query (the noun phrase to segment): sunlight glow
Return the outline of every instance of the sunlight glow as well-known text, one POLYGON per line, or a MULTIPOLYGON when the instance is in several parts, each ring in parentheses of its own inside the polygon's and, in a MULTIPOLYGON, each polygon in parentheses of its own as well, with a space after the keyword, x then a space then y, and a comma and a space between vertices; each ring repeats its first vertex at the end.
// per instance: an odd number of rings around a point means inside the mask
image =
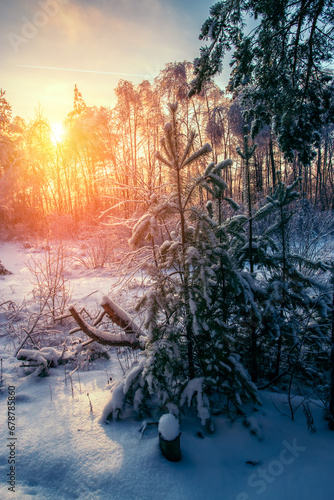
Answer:
POLYGON ((63 140, 64 134, 64 128, 62 124, 58 123, 54 123, 52 124, 51 125, 51 139, 52 141, 55 145, 59 143, 63 140))

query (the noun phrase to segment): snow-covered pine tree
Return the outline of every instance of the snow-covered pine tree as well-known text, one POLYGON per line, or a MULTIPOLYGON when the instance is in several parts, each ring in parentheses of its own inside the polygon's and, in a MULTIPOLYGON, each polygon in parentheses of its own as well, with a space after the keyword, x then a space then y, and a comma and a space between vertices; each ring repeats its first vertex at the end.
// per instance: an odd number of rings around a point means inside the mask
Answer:
POLYGON ((200 56, 194 60, 195 77, 189 95, 199 93, 204 83, 222 70, 222 62, 227 51, 232 51, 232 70, 229 83, 229 90, 236 96, 241 96, 248 109, 248 115, 254 119, 254 133, 264 125, 271 125, 281 150, 291 161, 296 153, 303 165, 308 165, 314 157, 319 144, 321 130, 325 123, 333 123, 331 96, 333 92, 333 72, 328 70, 328 62, 333 60, 334 42, 331 34, 334 26, 332 0, 296 0, 292 3, 273 0, 221 0, 211 7, 209 16, 202 26, 200 39, 209 42, 200 49, 200 56), (254 16, 255 21, 254 28, 247 33, 249 16, 254 16))
MULTIPOLYGON (((262 326, 264 337, 264 342, 269 341, 266 351, 270 353, 275 345, 275 356, 272 360, 274 377, 279 376, 284 349, 287 356, 290 351, 300 352, 299 348, 307 350, 312 354, 312 350, 323 349, 322 341, 326 338, 328 328, 326 319, 328 314, 327 296, 321 275, 328 268, 320 261, 313 261, 290 251, 290 221, 293 216, 292 203, 299 199, 299 194, 294 189, 299 182, 299 178, 291 185, 287 186, 280 180, 267 198, 267 204, 258 211, 258 217, 265 215, 274 214, 273 223, 258 237, 257 248, 262 250, 262 254, 257 264, 262 268, 265 280, 260 307, 262 311, 262 326)), ((298 239, 298 234, 293 236, 298 239)))
MULTIPOLYGON (((230 160, 217 165, 210 163, 201 176, 194 178, 190 184, 185 181, 184 169, 207 155, 212 150, 208 144, 194 152, 196 134, 190 133, 188 140, 184 142, 180 123, 177 119, 177 104, 170 106, 171 122, 166 125, 157 158, 169 171, 170 191, 160 199, 154 198, 148 211, 134 227, 131 243, 135 246, 143 245, 148 238, 152 242, 152 236, 159 234, 160 244, 154 246, 153 262, 155 257, 155 264, 145 269, 150 273, 151 285, 137 304, 137 309, 146 315, 145 327, 150 335, 139 365, 134 366, 114 391, 111 401, 104 413, 104 417, 120 414, 126 402, 132 402, 136 411, 145 412, 152 404, 176 414, 186 405, 194 405, 203 424, 210 419, 212 406, 219 405, 220 409, 226 399, 239 408, 243 398, 257 399, 256 389, 234 350, 233 333, 237 326, 237 321, 227 321, 227 313, 233 309, 233 295, 247 285, 246 281, 237 268, 237 264, 228 248, 229 243, 241 246, 236 235, 245 218, 241 217, 219 223, 212 212, 211 216, 193 204, 198 186, 206 187, 214 195, 212 210, 218 212, 217 199, 222 201, 226 185, 220 175, 221 169, 231 164, 230 160), (228 298, 230 302, 227 309, 224 301, 228 298), (225 279, 220 272, 225 272, 225 279)), ((228 203, 237 208, 233 200, 225 198, 228 203)))
POLYGON ((249 234, 249 249, 248 247, 249 255, 249 264, 251 273, 255 272, 254 271, 253 248, 253 204, 252 200, 253 196, 252 190, 250 168, 250 161, 254 153, 257 146, 258 145, 254 144, 250 147, 249 142, 248 128, 246 125, 244 128, 244 136, 243 138, 244 142, 242 151, 238 146, 237 148, 237 152, 243 161, 243 201, 246 208, 248 220, 249 234))

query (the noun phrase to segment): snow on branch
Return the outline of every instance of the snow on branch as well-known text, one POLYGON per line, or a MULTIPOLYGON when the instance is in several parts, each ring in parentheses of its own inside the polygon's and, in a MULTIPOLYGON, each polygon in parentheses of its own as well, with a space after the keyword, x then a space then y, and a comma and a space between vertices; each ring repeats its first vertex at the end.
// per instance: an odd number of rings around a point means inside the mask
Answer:
POLYGON ((166 159, 163 157, 159 151, 158 150, 155 154, 155 155, 157 159, 158 160, 167 166, 171 168, 172 168, 173 165, 166 159))
POLYGON ((187 160, 183 162, 181 166, 182 168, 189 164, 193 162, 200 157, 209 153, 212 151, 210 144, 206 143, 205 145, 191 155, 187 160))
POLYGON ((183 165, 184 162, 188 156, 189 153, 193 145, 196 135, 197 134, 193 131, 191 131, 190 134, 187 145, 184 152, 181 160, 180 165, 183 165))
POLYGON ((128 314, 128 313, 115 303, 108 297, 104 296, 102 299, 101 305, 105 311, 112 321, 123 329, 126 334, 134 334, 138 338, 141 336, 146 337, 146 335, 141 329, 128 314))
POLYGON ((138 338, 138 334, 130 333, 128 328, 128 333, 113 334, 113 333, 102 331, 94 327, 89 325, 80 315, 72 305, 69 309, 72 316, 82 331, 89 337, 93 340, 103 345, 106 345, 119 347, 126 346, 126 347, 139 348, 140 344, 138 338))

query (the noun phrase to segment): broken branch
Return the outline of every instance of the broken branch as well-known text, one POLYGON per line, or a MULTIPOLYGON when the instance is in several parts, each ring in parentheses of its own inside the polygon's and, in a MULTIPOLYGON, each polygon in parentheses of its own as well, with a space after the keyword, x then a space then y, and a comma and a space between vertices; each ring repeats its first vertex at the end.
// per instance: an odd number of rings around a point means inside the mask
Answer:
POLYGON ((107 314, 114 323, 123 329, 126 334, 133 334, 137 337, 143 336, 145 337, 146 335, 141 329, 133 320, 128 314, 128 313, 111 300, 109 297, 104 296, 102 299, 101 305, 107 314))
POLYGON ((106 345, 119 347, 123 347, 140 348, 140 344, 137 337, 135 333, 127 333, 113 334, 109 332, 102 331, 96 328, 89 325, 86 321, 82 319, 78 312, 75 310, 74 306, 70 306, 69 310, 72 316, 80 328, 87 336, 101 344, 106 345))

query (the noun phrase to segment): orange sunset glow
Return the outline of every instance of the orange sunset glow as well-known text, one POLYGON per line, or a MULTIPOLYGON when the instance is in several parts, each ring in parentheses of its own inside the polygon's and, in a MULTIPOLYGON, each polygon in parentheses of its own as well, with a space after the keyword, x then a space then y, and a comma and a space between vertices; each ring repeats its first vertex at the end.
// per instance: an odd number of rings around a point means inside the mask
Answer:
MULTIPOLYGON (((50 216, 70 217, 72 223, 98 217, 111 207, 116 207, 111 215, 128 217, 157 190, 157 174, 154 154, 165 118, 166 105, 171 100, 183 99, 193 77, 192 65, 185 61, 194 59, 199 48, 198 34, 211 2, 132 0, 105 2, 101 0, 42 0, 28 3, 22 0, 14 0, 0 5, 1 15, 1 101, 5 138, 1 152, 2 198, 5 209, 5 220, 15 224, 28 222, 34 230, 48 227, 50 216), (24 190, 17 181, 24 168, 26 184, 24 190)), ((218 88, 213 91, 219 99, 218 88)))
MULTIPOLYGON (((102 0, 42 0, 29 2, 14 0, 1 3, 1 41, 0 45, 2 140, 0 171, 2 206, 2 216, 7 224, 29 224, 33 230, 49 230, 51 219, 66 217, 70 226, 93 220, 102 222, 110 217, 131 219, 140 215, 153 195, 164 195, 173 191, 170 175, 156 159, 155 153, 159 146, 164 124, 169 120, 168 103, 179 101, 179 117, 184 137, 196 131, 195 148, 208 142, 212 148, 211 159, 231 158, 234 164, 222 172, 228 187, 227 194, 244 203, 242 162, 236 152, 242 136, 242 111, 223 90, 228 68, 189 102, 187 98, 194 76, 192 61, 198 54, 201 43, 198 38, 201 26, 211 5, 210 1, 127 0, 106 2, 102 0)), ((261 193, 276 182, 276 173, 272 171, 272 162, 279 162, 284 179, 288 179, 294 168, 279 151, 278 144, 273 144, 268 129, 263 129, 252 182, 261 193)), ((306 188, 312 197, 313 190, 325 201, 330 179, 325 171, 322 177, 324 185, 321 192, 314 173, 318 167, 314 162, 306 188)), ((187 169, 187 181, 197 175, 204 164, 197 163, 187 169)))

